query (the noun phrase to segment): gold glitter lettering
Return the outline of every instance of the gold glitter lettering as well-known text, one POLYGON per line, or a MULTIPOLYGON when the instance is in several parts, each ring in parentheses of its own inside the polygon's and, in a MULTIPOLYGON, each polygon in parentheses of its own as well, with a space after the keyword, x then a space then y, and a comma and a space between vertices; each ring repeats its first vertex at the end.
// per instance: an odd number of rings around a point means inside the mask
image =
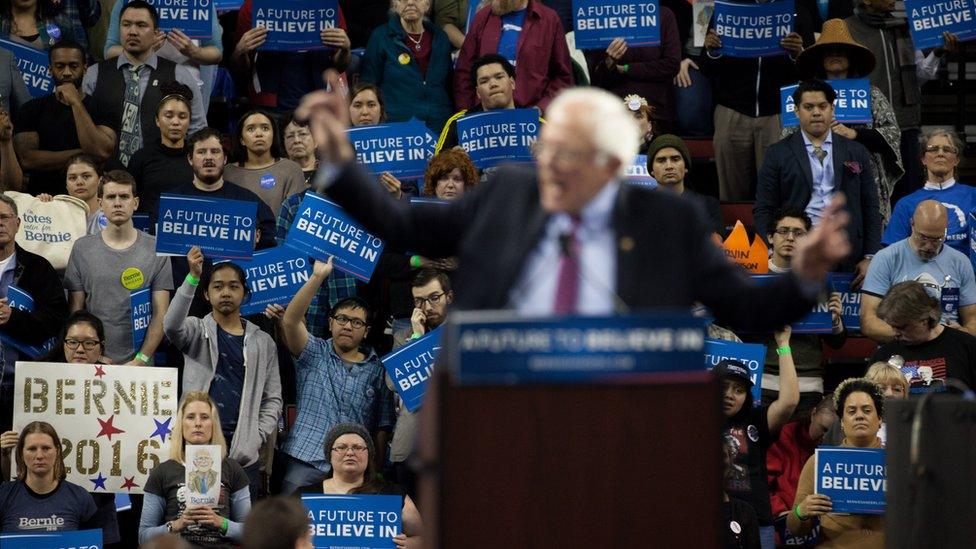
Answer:
POLYGON ((48 393, 49 387, 47 381, 41 378, 28 378, 25 391, 25 412, 39 413, 43 413, 47 411, 49 405, 48 400, 48 393), (36 405, 31 408, 29 403, 36 399, 40 405, 36 405), (39 389, 36 391, 32 391, 31 380, 39 389))
POLYGON ((76 466, 79 473, 87 475, 96 473, 99 469, 100 453, 100 449, 98 441, 92 439, 80 440, 76 447, 76 466), (91 467, 84 467, 84 460, 85 449, 91 446, 93 455, 91 467))
POLYGON ((114 392, 115 396, 114 403, 114 413, 117 414, 121 413, 121 403, 124 402, 129 411, 130 414, 135 415, 136 411, 135 401, 136 401, 136 382, 129 382, 129 392, 127 393, 121 382, 117 380, 114 383, 114 392))
POLYGON ((111 476, 121 476, 120 460, 121 458, 121 447, 122 441, 118 440, 112 443, 112 465, 110 473, 111 476))
POLYGON ((140 473, 146 475, 150 473, 148 472, 159 464, 159 458, 154 452, 146 451, 146 446, 148 445, 152 447, 152 449, 159 450, 160 448, 158 441, 154 440, 143 440, 138 444, 137 463, 137 467, 140 473), (148 467, 145 466, 147 460, 152 464, 148 467))
POLYGON ((62 447, 62 454, 66 476, 67 475, 71 474, 71 469, 68 463, 70 463, 69 457, 71 453, 73 446, 72 442, 68 439, 61 436, 62 447))
POLYGON ((75 393, 65 391, 65 386, 70 387, 75 385, 75 379, 56 379, 56 415, 75 415, 75 409, 64 407, 64 401, 66 400, 70 403, 75 397, 75 393))
POLYGON ((107 386, 105 382, 101 380, 85 380, 84 385, 84 402, 85 400, 84 412, 87 416, 91 414, 91 404, 94 403, 98 415, 105 415, 105 408, 102 401, 107 392, 107 386), (91 391, 94 386, 95 391, 91 391))

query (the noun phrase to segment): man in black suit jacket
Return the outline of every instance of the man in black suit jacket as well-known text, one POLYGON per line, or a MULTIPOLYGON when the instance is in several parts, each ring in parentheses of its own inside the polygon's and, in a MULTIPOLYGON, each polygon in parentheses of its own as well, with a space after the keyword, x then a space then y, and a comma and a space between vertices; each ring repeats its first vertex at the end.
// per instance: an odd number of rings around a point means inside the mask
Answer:
MULTIPOLYGON (((408 204, 389 199, 377 183, 353 164, 354 153, 344 132, 346 108, 339 96, 323 91, 307 95, 296 114, 309 119, 323 158, 330 163, 318 174, 319 183, 328 185, 328 196, 373 232, 394 246, 408 247, 428 257, 458 256, 459 263, 454 306, 460 309, 519 309, 539 295, 519 295, 519 288, 533 288, 536 279, 551 276, 560 261, 559 253, 576 254, 582 264, 578 279, 581 286, 597 286, 593 301, 607 301, 606 312, 663 307, 686 308, 700 300, 725 324, 755 330, 777 328, 809 311, 830 267, 849 251, 843 228, 848 216, 840 210, 842 199, 827 209, 825 222, 807 237, 794 262, 794 273, 762 289, 750 284, 743 272, 724 257, 723 251, 712 242, 699 208, 681 198, 620 183, 624 169, 637 152, 637 127, 617 97, 591 88, 561 93, 547 112, 550 118, 538 141, 536 169, 501 169, 486 183, 452 204, 408 204), (607 232, 606 246, 588 249, 585 237, 580 251, 566 251, 565 234, 553 231, 556 221, 574 219, 585 224, 596 210, 604 216, 592 225, 607 232), (542 261, 548 245, 551 262, 542 261), (600 272, 616 274, 601 281, 600 272), (586 261, 599 256, 608 261, 586 261)), ((576 302, 584 312, 593 303, 576 302)))
POLYGON ((867 271, 870 259, 881 247, 881 234, 882 228, 877 185, 873 176, 869 154, 865 146, 829 131, 834 122, 832 105, 836 95, 831 85, 819 80, 810 80, 801 83, 793 95, 801 130, 773 145, 767 151, 760 174, 754 211, 755 227, 765 229, 775 211, 787 205, 805 210, 817 226, 828 195, 838 191, 844 194, 851 223, 846 227, 852 251, 840 266, 845 270, 855 272, 854 284, 859 285, 867 271), (822 168, 816 166, 816 148, 824 148, 829 155, 820 161, 822 168), (834 178, 828 179, 828 168, 832 168, 834 178), (821 179, 814 176, 815 168, 821 179))

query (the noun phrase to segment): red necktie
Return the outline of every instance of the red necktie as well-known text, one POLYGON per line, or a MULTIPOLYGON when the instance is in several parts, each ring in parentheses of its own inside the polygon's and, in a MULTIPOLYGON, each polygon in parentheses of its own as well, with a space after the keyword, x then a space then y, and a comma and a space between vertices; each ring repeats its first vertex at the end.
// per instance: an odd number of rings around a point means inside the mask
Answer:
POLYGON ((559 236, 559 245, 561 254, 558 273, 556 294, 553 312, 558 315, 576 314, 579 291, 579 258, 580 246, 576 235, 580 222, 579 218, 573 218, 573 222, 571 232, 559 236))

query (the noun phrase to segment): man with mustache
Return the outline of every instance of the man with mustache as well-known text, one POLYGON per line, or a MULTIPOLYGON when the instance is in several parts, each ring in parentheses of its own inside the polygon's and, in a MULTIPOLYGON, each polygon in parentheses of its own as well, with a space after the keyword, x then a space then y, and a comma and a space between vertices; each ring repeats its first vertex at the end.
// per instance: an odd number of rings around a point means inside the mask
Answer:
POLYGON ((80 90, 86 70, 86 51, 78 44, 69 40, 63 40, 54 44, 48 52, 49 68, 55 87, 53 93, 31 100, 16 112, 14 146, 23 169, 29 177, 26 193, 36 195, 44 193, 52 195, 65 194, 65 170, 69 159, 82 152, 91 155, 102 161, 107 160, 115 149, 116 134, 111 127, 111 122, 93 99, 80 90))
POLYGON ((647 150, 647 168, 658 184, 658 189, 672 192, 689 200, 699 205, 705 213, 709 226, 713 232, 721 236, 724 232, 724 224, 719 203, 717 199, 711 196, 701 194, 686 186, 685 181, 686 176, 691 170, 691 153, 682 139, 676 135, 666 134, 654 139, 647 150))
POLYGON ((971 262, 965 254, 945 245, 948 223, 948 212, 945 206, 934 200, 925 200, 918 205, 911 221, 911 235, 881 250, 872 262, 861 290, 861 330, 864 335, 881 343, 897 337, 899 331, 880 316, 880 302, 897 282, 910 281, 920 282, 941 305, 941 324, 976 335, 976 282, 971 262))

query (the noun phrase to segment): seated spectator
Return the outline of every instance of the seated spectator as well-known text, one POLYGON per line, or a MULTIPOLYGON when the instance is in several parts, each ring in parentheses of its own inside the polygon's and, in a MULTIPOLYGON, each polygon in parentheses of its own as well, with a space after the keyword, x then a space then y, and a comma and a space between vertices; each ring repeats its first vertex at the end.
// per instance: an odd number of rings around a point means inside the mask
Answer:
MULTIPOLYGON (((0 194, 0 298, 0 334, 27 346, 39 346, 56 336, 67 314, 67 305, 60 277, 46 258, 23 249, 14 241, 21 224, 16 203, 8 196, 0 194), (8 303, 11 286, 18 288, 32 297, 34 301, 33 312, 14 308, 8 303)), ((12 425, 15 363, 19 360, 33 360, 37 358, 19 349, 8 340, 2 346, 2 368, 0 372, 0 432, 10 429, 12 425)))
POLYGON ((250 509, 250 496, 248 488, 248 478, 238 462, 227 457, 227 446, 222 432, 217 405, 206 392, 194 391, 183 395, 176 416, 170 444, 170 459, 153 468, 145 485, 144 501, 139 526, 139 541, 144 542, 157 535, 169 532, 176 533, 197 547, 221 547, 232 546, 241 541, 244 520, 250 509), (216 507, 187 504, 185 477, 186 447, 188 445, 216 445, 221 447, 221 466, 219 499, 216 507))
POLYGON ((387 99, 386 109, 391 122, 400 122, 415 118, 423 122, 434 132, 440 131, 452 113, 451 84, 452 63, 450 42, 446 34, 425 17, 431 5, 429 0, 391 0, 392 12, 387 24, 376 28, 371 35, 363 61, 361 80, 377 85, 387 99))
POLYGON ((67 160, 80 153, 87 153, 102 162, 111 156, 116 147, 116 133, 111 127, 114 122, 105 112, 99 111, 96 100, 81 91, 83 79, 86 72, 85 52, 79 44, 71 41, 59 41, 48 51, 49 63, 48 67, 55 87, 52 93, 29 101, 18 111, 15 123, 14 145, 22 167, 29 177, 25 192, 32 194, 62 194, 64 187, 67 160))
POLYGON ((909 392, 914 393, 945 389, 945 378, 957 378, 971 387, 976 386, 976 338, 966 332, 941 324, 939 304, 919 282, 907 281, 893 286, 877 307, 878 318, 891 327, 895 339, 882 345, 871 359, 875 361, 888 362, 897 354, 903 360, 901 371, 909 382, 909 392))
POLYGON ((265 496, 259 468, 259 450, 276 429, 281 409, 281 387, 276 346, 271 337, 256 325, 241 317, 240 306, 251 294, 243 269, 233 262, 217 263, 205 277, 203 271, 204 255, 197 246, 187 254, 190 272, 177 290, 163 321, 167 339, 183 353, 182 392, 207 391, 222 415, 226 418, 222 424, 224 438, 229 448, 227 456, 241 465, 250 482, 250 496, 255 501, 265 496), (189 308, 202 279, 204 295, 212 310, 204 318, 188 317, 189 308))
POLYGON ((647 154, 648 147, 655 137, 655 124, 654 120, 655 112, 655 107, 649 104, 645 98, 635 94, 631 94, 624 97, 624 102, 628 109, 632 112, 637 123, 640 134, 639 154, 647 154))
POLYGON ((572 67, 563 28, 556 13, 538 0, 491 0, 491 4, 480 9, 471 23, 457 60, 454 83, 455 106, 460 109, 469 109, 476 104, 476 95, 470 82, 477 82, 475 61, 488 54, 497 53, 518 69, 517 85, 514 95, 516 105, 520 107, 538 107, 543 113, 558 92, 573 85, 572 67))
POLYGON ((863 335, 879 342, 884 342, 896 337, 896 331, 876 313, 882 300, 895 284, 904 281, 915 281, 921 283, 941 305, 941 323, 976 335, 976 279, 971 262, 964 254, 944 245, 948 223, 948 211, 941 203, 928 199, 918 204, 911 220, 911 235, 881 250, 872 262, 861 291, 861 331, 863 335))
POLYGON ((871 171, 869 154, 864 146, 832 131, 835 92, 829 84, 819 80, 809 80, 801 83, 793 94, 801 130, 771 145, 762 164, 754 209, 756 227, 767 227, 774 210, 787 205, 804 209, 816 227, 819 223, 823 212, 835 192, 842 191, 846 198, 845 208, 851 217, 847 230, 852 252, 840 267, 845 271, 856 273, 852 286, 860 286, 872 257, 880 248, 881 220, 876 183, 871 171))
POLYGON ((509 61, 499 54, 489 53, 475 60, 470 72, 471 79, 469 84, 473 89, 480 103, 463 109, 456 113, 445 123, 435 148, 435 155, 446 149, 458 146, 457 120, 469 114, 498 109, 515 109, 515 68, 509 61))
POLYGON ((677 126, 674 133, 690 138, 713 138, 713 121, 712 82, 704 74, 697 63, 703 48, 695 43, 696 27, 707 26, 712 11, 705 9, 695 11, 690 3, 679 0, 666 1, 660 5, 668 6, 675 15, 682 47, 682 57, 677 75, 673 78, 674 90, 674 102, 677 126))
POLYGON ((157 257, 155 238, 134 228, 131 217, 138 204, 135 182, 129 174, 119 170, 106 173, 100 186, 99 196, 103 211, 107 212, 108 224, 100 233, 83 237, 76 242, 71 252, 64 278, 65 289, 69 291, 71 311, 87 310, 104 321, 108 326, 105 355, 117 364, 148 365, 162 339, 162 319, 169 304, 169 293, 173 288, 169 257, 157 257), (152 316, 140 348, 134 348, 131 293, 145 288, 151 288, 152 316))
POLYGON ((647 169, 658 183, 658 189, 672 192, 697 204, 706 216, 707 224, 713 233, 720 235, 724 235, 724 224, 719 203, 717 199, 711 196, 703 195, 686 186, 685 179, 692 166, 691 154, 684 142, 679 136, 665 134, 654 139, 647 151, 647 169))
POLYGON ((276 126, 270 115, 260 110, 251 110, 243 115, 236 126, 235 145, 235 161, 226 165, 224 169, 224 177, 229 181, 254 193, 274 212, 279 211, 284 200, 292 195, 305 190, 305 178, 301 168, 293 161, 282 155, 280 142, 276 126))
POLYGON ((17 43, 39 50, 46 51, 63 37, 70 38, 68 34, 69 29, 62 26, 64 22, 62 15, 64 7, 60 2, 52 0, 23 0, 18 2, 8 1, 0 4, 0 39, 8 40, 17 43))
POLYGON ((673 102, 674 96, 672 80, 678 73, 681 60, 681 46, 676 19, 672 11, 661 5, 658 15, 658 25, 660 36, 660 44, 655 46, 629 46, 624 38, 615 38, 605 50, 593 49, 584 51, 592 85, 603 88, 623 98, 633 93, 643 97, 654 108, 662 133, 672 133, 676 125, 676 114, 673 102))
POLYGON ((0 191, 12 190, 19 191, 23 189, 23 171, 16 154, 14 138, 14 127, 8 113, 0 110, 0 191))
MULTIPOLYGON (((728 529, 724 528, 725 538, 723 547, 727 549, 760 549, 760 536, 756 512, 749 503, 739 499, 730 497, 723 488, 722 496, 724 518, 728 525, 728 529)), ((735 451, 730 441, 723 441, 722 447, 723 463, 723 484, 729 479, 732 472, 732 461, 735 451)))
POLYGON ((297 163, 302 170, 305 181, 305 188, 309 187, 319 165, 316 145, 307 121, 301 122, 295 119, 292 113, 286 113, 279 121, 280 134, 282 135, 284 149, 289 159, 297 163))
POLYGON ((723 431, 723 441, 733 448, 731 472, 725 479, 725 490, 730 496, 747 501, 756 511, 763 548, 773 547, 774 530, 767 484, 766 452, 792 414, 800 398, 793 361, 789 346, 790 330, 788 326, 776 334, 777 341, 783 349, 779 354, 781 387, 778 399, 767 406, 754 407, 751 391, 753 385, 748 369, 740 362, 733 360, 722 360, 713 370, 723 389, 722 412, 726 419, 723 431))
MULTIPOLYGON (((281 112, 293 111, 305 94, 324 87, 322 76, 323 71, 330 68, 342 73, 350 66, 350 40, 346 33, 346 24, 343 8, 339 9, 338 28, 322 29, 320 36, 324 49, 298 52, 282 51, 256 51, 267 41, 267 29, 260 27, 252 28, 253 0, 244 0, 237 15, 236 37, 237 41, 233 54, 232 61, 237 67, 246 71, 249 76, 246 80, 253 105, 281 112)), ((362 9, 361 3, 366 0, 358 0, 357 9, 362 9)))
POLYGON ((243 534, 243 549, 313 549, 311 530, 309 528, 308 511, 299 500, 292 497, 273 496, 258 503, 253 507, 245 520, 243 534))
MULTIPOLYGON (((387 116, 383 94, 377 86, 369 82, 361 82, 354 87, 350 95, 349 111, 352 126, 357 127, 379 124, 387 122, 387 116)), ((403 198, 404 194, 402 182, 390 172, 382 172, 378 179, 386 191, 396 198, 403 198)))
POLYGON ((392 538, 396 547, 422 546, 421 533, 423 526, 421 517, 412 499, 398 486, 385 483, 378 477, 376 468, 377 456, 376 447, 367 429, 360 424, 344 422, 331 428, 327 433, 324 440, 324 453, 330 456, 330 471, 324 480, 303 486, 298 489, 298 494, 376 494, 399 495, 403 502, 401 515, 402 533, 392 538))
MULTIPOLYGON (((885 398, 892 398, 897 399, 908 398, 910 390, 910 384, 908 379, 900 368, 888 362, 877 361, 873 363, 868 369, 864 376, 864 378, 877 384, 881 390, 885 398)), ((877 434, 883 445, 886 443, 886 426, 883 422, 877 434)))
POLYGON ((479 180, 477 170, 467 153, 460 149, 450 148, 443 151, 431 158, 425 170, 423 195, 441 200, 454 200, 459 198, 478 184, 479 180))
POLYGON ((179 82, 168 82, 160 86, 163 97, 156 106, 155 126, 160 130, 159 138, 147 143, 133 155, 128 166, 128 170, 136 181, 140 191, 139 212, 156 212, 160 194, 172 191, 175 187, 192 179, 192 170, 187 160, 186 139, 189 131, 192 109, 192 90, 179 82))
MULTIPOLYGON (((820 530, 818 547, 835 548, 857 547, 884 548, 884 515, 860 515, 832 512, 832 502, 828 496, 814 493, 815 456, 807 459, 801 473, 792 512, 787 515, 787 526, 794 535, 806 535, 815 526, 814 518, 819 520, 820 530)), ((836 412, 845 437, 841 446, 859 448, 879 448, 883 445, 877 435, 884 416, 884 398, 876 384, 861 377, 844 381, 835 392, 836 412)))
POLYGON ((335 305, 329 320, 330 339, 324 340, 309 333, 303 322, 308 307, 319 288, 332 272, 332 258, 327 262, 316 261, 311 276, 288 305, 282 323, 286 347, 294 359, 297 379, 298 416, 290 433, 282 448, 287 460, 282 488, 283 495, 293 493, 297 488, 321 480, 332 466, 320 443, 329 430, 340 423, 351 421, 364 426, 373 434, 378 449, 377 462, 384 463, 386 443, 395 420, 392 394, 384 382, 385 371, 376 354, 371 348, 362 345, 369 329, 369 312, 367 304, 359 298, 346 298, 335 305))
MULTIPOLYGON (((870 153, 873 173, 878 186, 882 220, 886 223, 891 215, 891 197, 894 185, 904 172, 900 150, 900 132, 894 111, 888 99, 877 86, 872 85, 870 90, 872 120, 868 123, 847 125, 833 121, 832 132, 862 144, 870 153)), ((844 21, 839 19, 831 19, 824 24, 823 31, 816 43, 797 55, 797 65, 802 79, 818 78, 835 80, 864 78, 871 73, 876 64, 874 54, 862 45, 852 39, 844 21)), ((796 131, 798 127, 790 126, 783 129, 783 138, 796 131)))
MULTIPOLYGON (((46 531, 50 532, 98 529, 102 527, 93 498, 85 489, 65 480, 66 472, 61 440, 56 431, 48 422, 35 421, 28 424, 22 429, 13 449, 17 473, 16 481, 0 483, 0 532, 32 533, 37 531, 39 524, 46 531)), ((0 447, 5 454, 11 453, 12 433, 4 433, 0 447)))
MULTIPOLYGON (((69 159, 66 168, 66 189, 68 195, 84 202, 87 208, 86 227, 86 235, 99 234, 107 225, 108 221, 101 208, 98 192, 102 176, 101 164, 93 157, 84 153, 79 153, 69 159)), ((40 194, 37 198, 44 202, 54 201, 50 194, 40 194)))
POLYGON ((908 237, 911 231, 911 217, 919 203, 925 200, 936 200, 949 210, 947 232, 945 242, 948 246, 968 255, 970 250, 969 215, 976 207, 976 187, 956 182, 955 177, 961 151, 965 148, 962 140, 953 132, 941 129, 927 131, 923 138, 924 143, 921 160, 926 172, 926 181, 923 188, 903 197, 895 204, 894 211, 882 238, 882 243, 888 245, 908 237))
POLYGON ((31 100, 32 98, 26 87, 22 75, 17 66, 17 61, 11 52, 6 49, 0 48, 0 101, 3 113, 10 113, 12 104, 14 114, 16 114, 16 110, 31 100))
MULTIPOLYGON (((199 88, 196 79, 185 67, 157 55, 155 51, 159 17, 155 7, 144 0, 132 0, 121 9, 120 18, 121 36, 124 36, 122 53, 118 57, 105 60, 89 68, 84 76, 83 91, 94 98, 95 108, 102 118, 111 122, 110 126, 117 136, 118 144, 115 158, 126 167, 132 155, 146 143, 152 143, 159 135, 159 129, 154 122, 154 108, 164 96, 160 84, 176 80, 193 90, 199 88)), ((206 126, 205 111, 200 93, 193 93, 190 129, 195 131, 206 126)))

